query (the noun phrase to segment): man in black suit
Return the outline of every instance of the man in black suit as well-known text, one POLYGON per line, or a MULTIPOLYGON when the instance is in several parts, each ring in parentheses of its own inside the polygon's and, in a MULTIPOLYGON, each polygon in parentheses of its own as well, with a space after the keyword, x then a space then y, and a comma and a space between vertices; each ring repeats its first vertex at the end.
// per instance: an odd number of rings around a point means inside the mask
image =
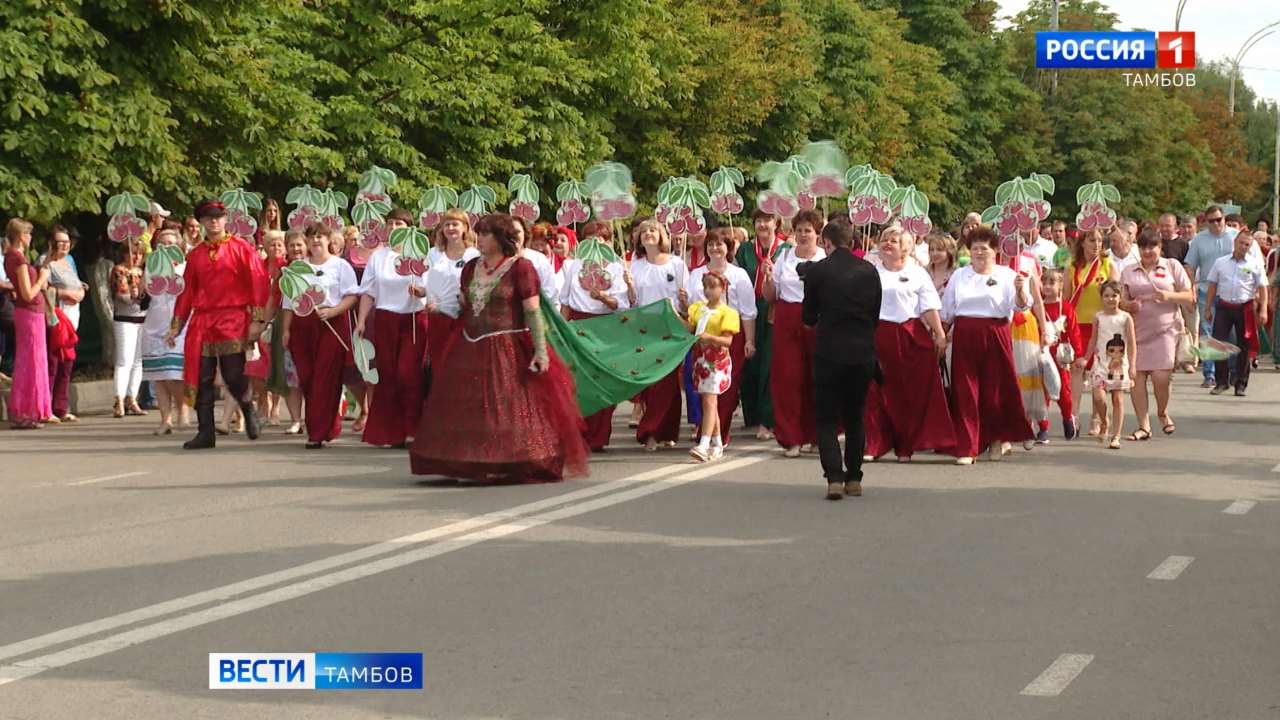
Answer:
POLYGON ((863 415, 868 385, 878 374, 874 340, 881 306, 881 284, 875 266, 852 254, 855 231, 847 222, 835 221, 825 227, 821 234, 829 249, 827 259, 803 267, 804 284, 803 319, 806 325, 816 326, 816 344, 814 364, 816 423, 821 464, 828 483, 827 500, 840 500, 844 495, 861 496, 862 462, 864 447, 863 415), (845 430, 846 445, 842 464, 837 429, 842 422, 845 430))

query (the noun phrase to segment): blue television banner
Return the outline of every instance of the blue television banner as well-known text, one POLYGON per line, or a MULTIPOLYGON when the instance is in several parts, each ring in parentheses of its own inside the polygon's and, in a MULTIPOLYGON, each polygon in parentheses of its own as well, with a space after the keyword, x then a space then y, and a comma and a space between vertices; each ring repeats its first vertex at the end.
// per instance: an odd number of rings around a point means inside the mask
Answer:
POLYGON ((392 690, 422 689, 424 681, 424 662, 422 653, 209 653, 209 689, 392 690))
POLYGON ((1041 68, 1130 68, 1134 69, 1155 68, 1157 64, 1156 32, 1092 32, 1076 31, 1072 32, 1036 32, 1036 67, 1041 68))

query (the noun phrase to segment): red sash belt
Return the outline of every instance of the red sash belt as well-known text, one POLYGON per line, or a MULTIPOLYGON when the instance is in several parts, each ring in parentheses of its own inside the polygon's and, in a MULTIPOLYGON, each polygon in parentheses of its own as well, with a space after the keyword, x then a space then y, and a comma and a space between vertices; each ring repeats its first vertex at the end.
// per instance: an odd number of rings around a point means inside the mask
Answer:
POLYGON ((1226 308, 1235 309, 1242 309, 1244 314, 1244 336, 1241 340, 1241 347, 1247 349, 1251 355, 1257 355, 1260 347, 1256 315, 1254 309, 1254 302, 1250 301, 1240 304, 1230 303, 1219 299, 1218 303, 1226 308))

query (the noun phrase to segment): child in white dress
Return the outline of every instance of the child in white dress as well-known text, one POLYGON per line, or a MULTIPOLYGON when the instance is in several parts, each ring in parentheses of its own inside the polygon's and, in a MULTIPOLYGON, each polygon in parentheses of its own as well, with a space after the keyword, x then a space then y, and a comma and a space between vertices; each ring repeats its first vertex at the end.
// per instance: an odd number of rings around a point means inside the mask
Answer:
POLYGON ((1110 449, 1119 449, 1124 415, 1123 408, 1123 395, 1132 387, 1131 372, 1135 364, 1136 346, 1134 321, 1130 314, 1119 309, 1121 293, 1118 283, 1110 281, 1103 284, 1100 289, 1103 309, 1094 316, 1093 345, 1093 360, 1090 378, 1095 416, 1100 418, 1099 440, 1107 443, 1110 449), (1111 423, 1108 422, 1107 402, 1110 395, 1111 423))

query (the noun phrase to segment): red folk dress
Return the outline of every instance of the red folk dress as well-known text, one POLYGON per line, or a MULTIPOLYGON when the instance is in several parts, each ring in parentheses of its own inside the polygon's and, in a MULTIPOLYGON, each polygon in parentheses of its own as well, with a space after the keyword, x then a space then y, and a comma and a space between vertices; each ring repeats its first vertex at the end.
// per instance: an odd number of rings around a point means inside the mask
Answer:
POLYGON ((478 259, 470 261, 462 272, 463 304, 460 319, 463 324, 442 364, 438 366, 411 449, 412 473, 476 480, 501 480, 509 482, 548 482, 586 473, 588 452, 583 436, 572 375, 549 346, 550 368, 539 375, 529 370, 533 357, 533 345, 524 317, 523 300, 540 295, 536 271, 530 262, 519 257, 509 262, 486 301, 472 284, 478 259))
POLYGON ((219 244, 205 240, 187 253, 184 290, 177 298, 173 321, 177 327, 187 327, 184 351, 184 383, 189 397, 193 397, 199 379, 200 357, 215 357, 243 352, 249 348, 248 332, 255 313, 260 315, 268 300, 269 278, 264 264, 250 243, 236 236, 226 236, 219 244))

